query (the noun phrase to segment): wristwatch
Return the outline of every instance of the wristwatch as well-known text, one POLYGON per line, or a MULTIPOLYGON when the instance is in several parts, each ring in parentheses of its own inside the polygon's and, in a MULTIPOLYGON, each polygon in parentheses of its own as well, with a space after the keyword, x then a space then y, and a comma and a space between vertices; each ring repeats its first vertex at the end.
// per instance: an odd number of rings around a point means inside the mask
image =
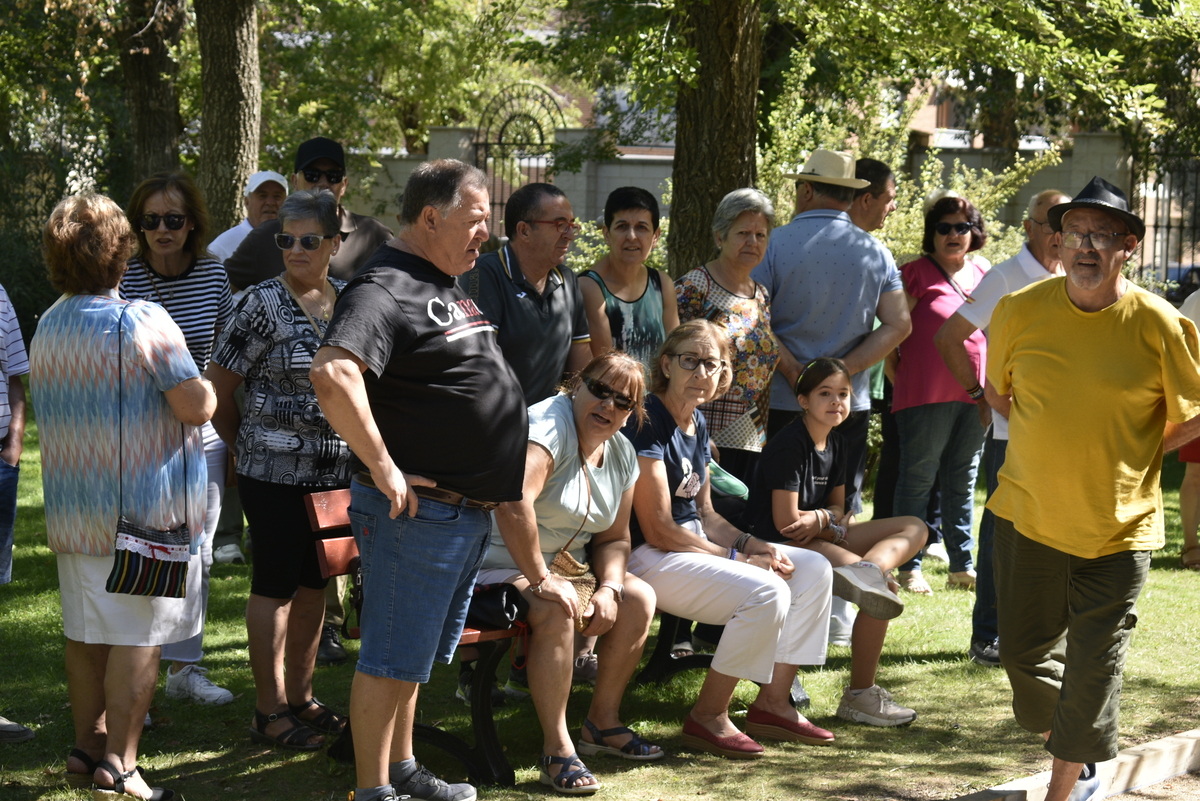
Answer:
POLYGON ((606 587, 613 591, 617 601, 620 602, 624 600, 624 586, 623 584, 611 581, 604 581, 599 584, 598 590, 606 587))

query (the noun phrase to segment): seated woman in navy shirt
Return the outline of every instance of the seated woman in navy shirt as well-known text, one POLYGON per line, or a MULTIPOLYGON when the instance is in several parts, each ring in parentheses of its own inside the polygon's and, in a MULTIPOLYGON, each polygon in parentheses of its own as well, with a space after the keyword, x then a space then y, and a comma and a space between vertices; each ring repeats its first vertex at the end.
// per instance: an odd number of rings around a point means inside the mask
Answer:
POLYGON ((888 692, 874 683, 889 620, 904 611, 889 572, 923 548, 927 537, 926 524, 913 516, 846 524, 844 507, 846 463, 845 444, 835 427, 848 417, 852 387, 846 365, 835 358, 820 358, 810 363, 801 374, 796 389, 802 414, 770 440, 761 455, 745 514, 755 536, 767 541, 784 542, 820 553, 833 565, 833 593, 861 607, 852 633, 852 660, 850 686, 845 689, 837 713, 840 718, 880 726, 904 725, 916 719, 916 712, 895 703, 888 692))
POLYGON ((627 569, 655 589, 659 609, 672 615, 726 627, 696 702, 683 725, 683 743, 690 747, 730 758, 758 758, 763 746, 733 726, 727 708, 740 678, 757 682, 762 686, 747 715, 747 732, 754 737, 822 744, 832 743, 833 735, 809 722, 789 704, 789 693, 799 665, 819 665, 825 662, 832 579, 830 562, 809 550, 762 541, 740 531, 713 510, 708 477, 709 437, 699 405, 726 392, 731 379, 729 340, 724 331, 704 320, 694 320, 677 327, 667 337, 652 367, 651 393, 646 400, 647 422, 640 429, 628 423, 624 430, 637 452, 640 473, 634 487, 631 555, 627 569))

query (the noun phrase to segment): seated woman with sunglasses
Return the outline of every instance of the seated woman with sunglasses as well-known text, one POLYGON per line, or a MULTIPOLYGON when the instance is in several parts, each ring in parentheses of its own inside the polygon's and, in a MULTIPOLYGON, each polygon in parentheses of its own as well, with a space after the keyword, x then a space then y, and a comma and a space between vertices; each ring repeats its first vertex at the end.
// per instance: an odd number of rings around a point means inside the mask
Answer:
POLYGON ((740 531, 713 510, 708 477, 709 437, 699 406, 726 391, 731 379, 729 339, 724 330, 704 320, 691 320, 668 334, 653 367, 644 427, 625 426, 637 453, 640 473, 635 486, 629 571, 654 588, 660 611, 725 628, 697 700, 683 726, 683 742, 690 747, 731 758, 755 759, 763 754, 762 746, 734 726, 727 711, 738 680, 748 679, 762 686, 747 715, 747 731, 755 737, 819 744, 831 743, 834 735, 809 722, 790 705, 789 694, 799 666, 824 664, 831 602, 832 571, 828 560, 813 551, 756 539, 740 531))
POLYGON ((529 605, 528 671, 530 691, 544 734, 541 781, 563 794, 588 794, 601 787, 577 756, 566 724, 566 707, 572 683, 575 621, 581 612, 588 621, 583 636, 600 636, 598 674, 590 708, 583 722, 577 749, 585 755, 609 754, 638 762, 663 758, 663 750, 622 725, 618 710, 626 686, 641 657, 656 602, 654 591, 625 570, 630 548, 629 525, 638 466, 631 443, 619 433, 628 420, 635 428, 645 420, 643 366, 626 353, 611 351, 592 360, 554 396, 529 407, 529 438, 522 501, 502 503, 496 513, 499 536, 494 535, 477 581, 481 583, 509 582, 520 588, 529 605), (588 561, 583 548, 589 542, 597 589, 587 608, 579 610, 577 592, 570 583, 547 569, 563 546, 580 562, 588 561))
MULTIPOLYGON (((923 246, 926 255, 900 267, 911 312, 912 333, 889 358, 889 366, 894 368, 892 409, 898 430, 900 450, 899 474, 892 513, 895 517, 912 516, 924 519, 934 482, 939 482, 945 543, 949 558, 949 588, 973 588, 976 575, 972 565, 974 485, 991 410, 982 396, 987 343, 983 331, 977 331, 964 342, 981 387, 969 395, 953 376, 934 343, 934 335, 969 297, 988 269, 968 255, 982 247, 988 237, 980 214, 967 199, 949 195, 936 201, 926 212, 923 246)), ((914 593, 929 594, 933 591, 921 572, 921 552, 900 567, 900 586, 914 593)))
POLYGON ((320 703, 313 695, 312 678, 322 626, 327 580, 321 577, 313 535, 304 503, 305 495, 317 490, 349 487, 351 475, 348 447, 329 426, 318 404, 309 377, 310 362, 321 343, 339 291, 345 283, 328 277, 329 258, 339 249, 337 200, 328 190, 294 192, 278 210, 282 231, 275 238, 287 266, 283 275, 248 289, 219 338, 206 374, 216 387, 218 406, 213 421, 226 444, 236 448, 239 489, 246 516, 254 532, 252 585, 246 613, 250 660, 256 687, 256 706, 251 730, 252 739, 298 750, 315 750, 345 726, 345 719, 320 703), (245 381, 245 409, 238 409, 233 393, 245 381))

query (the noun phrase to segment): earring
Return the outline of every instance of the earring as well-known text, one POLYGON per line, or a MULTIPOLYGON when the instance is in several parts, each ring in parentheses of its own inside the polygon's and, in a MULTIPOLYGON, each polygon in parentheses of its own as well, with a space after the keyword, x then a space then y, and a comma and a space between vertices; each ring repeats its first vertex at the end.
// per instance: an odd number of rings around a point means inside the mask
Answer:
POLYGON ((664 378, 669 380, 670 378, 670 374, 664 371, 664 378))

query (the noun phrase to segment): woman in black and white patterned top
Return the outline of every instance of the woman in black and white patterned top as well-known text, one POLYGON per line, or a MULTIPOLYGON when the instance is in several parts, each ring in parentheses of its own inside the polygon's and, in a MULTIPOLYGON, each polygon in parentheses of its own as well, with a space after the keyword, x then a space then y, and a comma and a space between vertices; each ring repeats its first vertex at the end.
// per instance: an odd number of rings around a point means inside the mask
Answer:
MULTIPOLYGON (((126 211, 139 243, 118 288, 123 299, 152 301, 163 306, 181 330, 198 370, 205 370, 215 338, 232 314, 231 290, 222 264, 209 257, 205 248, 210 226, 203 198, 193 180, 186 173, 158 173, 137 186, 126 211)), ((188 613, 204 619, 209 592, 209 576, 213 558, 213 539, 221 509, 228 451, 210 422, 201 428, 208 473, 204 535, 190 566, 187 597, 188 613)), ((199 634, 187 640, 162 646, 161 660, 170 662, 166 684, 167 696, 216 705, 232 702, 233 693, 212 683, 199 663, 203 656, 203 627, 199 634)))
POLYGON ((213 421, 225 442, 236 448, 240 495, 252 531, 253 575, 247 614, 250 659, 256 685, 257 706, 251 731, 254 740, 300 750, 320 748, 326 735, 341 732, 346 720, 313 698, 312 677, 322 625, 327 581, 321 577, 312 533, 303 498, 315 490, 350 486, 349 447, 335 434, 322 413, 309 378, 312 359, 319 348, 343 282, 328 277, 329 259, 339 248, 337 201, 329 190, 299 191, 287 198, 278 215, 282 230, 275 240, 284 253, 285 273, 251 287, 237 305, 233 318, 218 339, 207 374, 216 389, 219 405, 213 421), (233 392, 245 382, 244 408, 238 408, 233 392))

